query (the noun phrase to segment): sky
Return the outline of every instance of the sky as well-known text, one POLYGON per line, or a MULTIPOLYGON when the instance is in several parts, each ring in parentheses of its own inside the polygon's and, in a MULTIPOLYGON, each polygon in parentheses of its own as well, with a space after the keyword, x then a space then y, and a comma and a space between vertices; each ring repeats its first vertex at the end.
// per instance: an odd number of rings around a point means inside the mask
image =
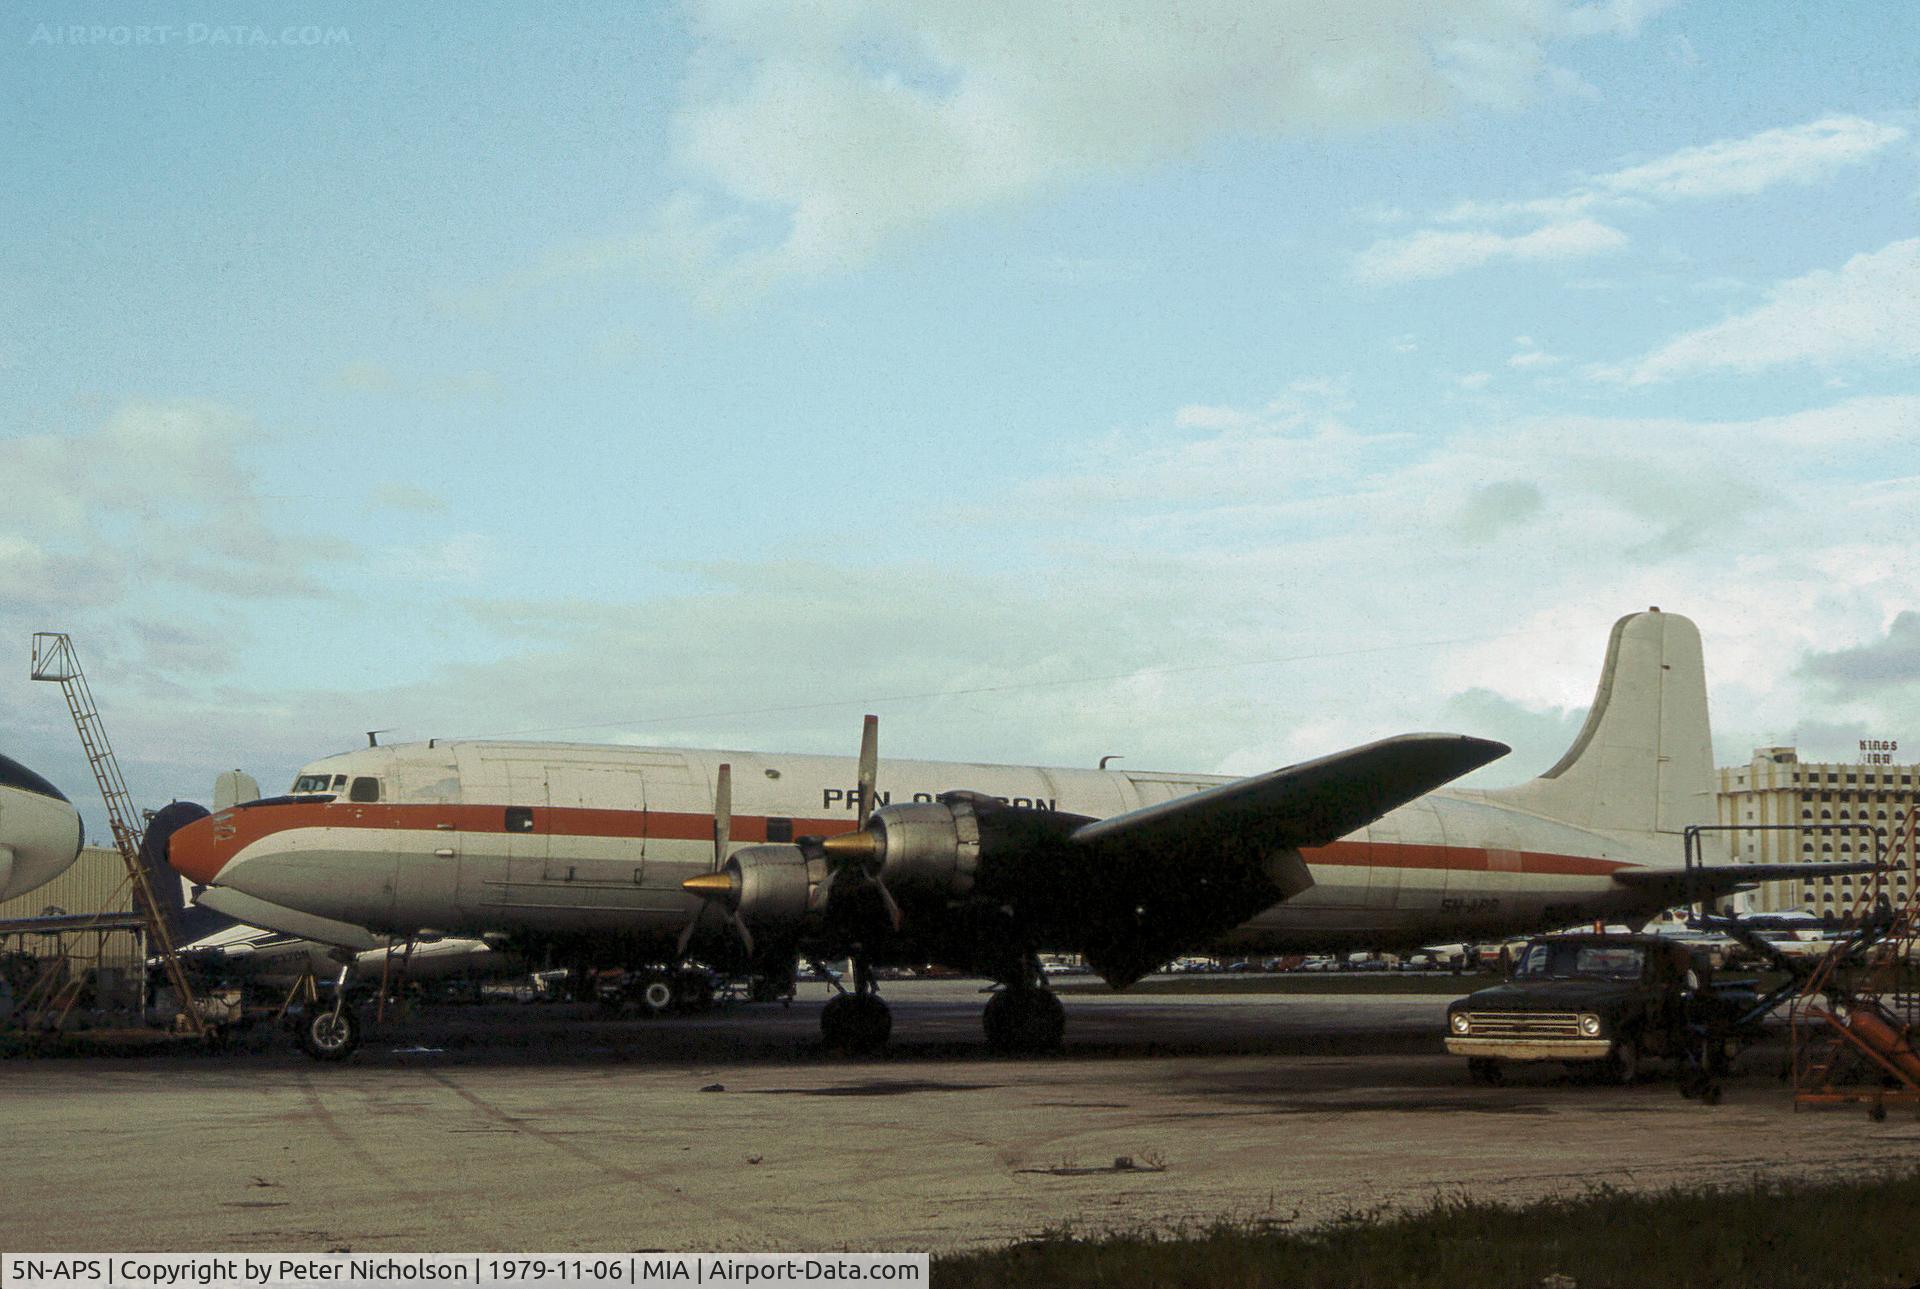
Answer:
POLYGON ((494 736, 853 753, 864 711, 882 715, 882 756, 1249 773, 1407 730, 1459 730, 1515 746, 1474 781, 1512 783, 1545 769, 1577 732, 1615 618, 1656 603, 1702 629, 1720 763, 1784 742, 1811 759, 1852 759, 1860 738, 1893 739, 1920 761, 1920 65, 1920 8, 1895 0, 1837 5, 1538 0, 817 3, 330 5, 158 2, 135 21, 117 4, 9 5, 0 48, 0 746, 103 818, 59 689, 27 679, 31 633, 69 631, 135 800, 208 799, 214 774, 240 767, 275 791, 306 761, 365 741, 494 736))

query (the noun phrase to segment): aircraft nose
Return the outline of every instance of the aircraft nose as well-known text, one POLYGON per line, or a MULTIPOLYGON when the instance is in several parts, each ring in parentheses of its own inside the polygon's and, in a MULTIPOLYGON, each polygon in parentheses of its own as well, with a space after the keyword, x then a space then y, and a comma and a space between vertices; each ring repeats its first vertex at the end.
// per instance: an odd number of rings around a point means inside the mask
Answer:
POLYGON ((216 839, 213 816, 207 816, 189 822, 173 831, 165 840, 164 855, 167 865, 196 884, 210 885, 215 882, 227 858, 216 839))

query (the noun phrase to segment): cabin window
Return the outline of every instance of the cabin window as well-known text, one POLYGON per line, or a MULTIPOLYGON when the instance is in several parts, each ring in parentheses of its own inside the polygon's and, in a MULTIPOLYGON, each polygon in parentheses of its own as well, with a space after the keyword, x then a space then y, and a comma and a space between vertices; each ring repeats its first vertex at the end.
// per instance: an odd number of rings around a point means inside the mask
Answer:
POLYGON ((792 841, 793 835, 792 819, 787 817, 769 817, 766 826, 766 840, 771 843, 788 843, 792 841))
POLYGON ((505 830, 510 833, 528 833, 533 831, 533 822, 532 809, 528 807, 508 807, 505 811, 505 830))
POLYGON ((349 793, 349 799, 354 802, 377 802, 381 799, 380 782, 377 778, 369 776, 360 776, 353 779, 349 793))

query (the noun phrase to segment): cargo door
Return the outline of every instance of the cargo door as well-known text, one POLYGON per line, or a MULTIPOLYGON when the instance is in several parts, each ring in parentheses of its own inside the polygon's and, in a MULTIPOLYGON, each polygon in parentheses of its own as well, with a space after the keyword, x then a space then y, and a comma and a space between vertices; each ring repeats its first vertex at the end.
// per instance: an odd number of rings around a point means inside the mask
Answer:
POLYGON ((506 803, 503 807, 508 903, 523 903, 542 881, 549 853, 549 811, 547 769, 546 764, 527 761, 505 762, 507 777, 506 803))
POLYGON ((461 834, 458 830, 459 774, 452 752, 430 750, 426 755, 396 758, 388 780, 395 801, 407 805, 408 826, 394 835, 403 839, 395 873, 395 922, 408 930, 449 928, 457 923, 460 903, 461 834))
POLYGON ((1465 932, 1472 933, 1511 922, 1514 912, 1530 905, 1516 831, 1496 810, 1479 810, 1442 815, 1449 857, 1441 910, 1465 932))
POLYGON ((542 871, 543 898, 550 903, 574 908, 630 910, 641 907, 646 868, 647 783, 638 769, 621 764, 551 764, 547 771, 548 800, 547 849, 542 871))

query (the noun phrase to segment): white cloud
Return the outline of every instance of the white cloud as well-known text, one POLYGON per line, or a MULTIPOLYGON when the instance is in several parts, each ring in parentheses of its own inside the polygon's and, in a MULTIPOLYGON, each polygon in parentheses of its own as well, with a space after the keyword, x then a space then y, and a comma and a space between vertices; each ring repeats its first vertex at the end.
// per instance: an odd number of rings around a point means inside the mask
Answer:
POLYGON ((1637 362, 1622 367, 1594 369, 1594 376, 1638 385, 1711 370, 1751 371, 1793 363, 1832 365, 1875 362, 1910 363, 1920 359, 1920 239, 1909 239, 1851 258, 1837 270, 1818 270, 1775 286, 1761 306, 1681 336, 1637 362))
MULTIPOLYGON (((1736 756, 1815 711, 1882 730, 1920 718, 1911 686, 1861 690, 1840 711, 1795 670, 1803 654, 1881 640, 1898 612, 1920 602, 1920 566, 1903 557, 1906 518, 1920 509, 1920 480, 1887 476, 1920 422, 1920 398, 1854 399, 1791 417, 1719 422, 1552 416, 1397 439, 1378 434, 1342 382, 1301 382, 1267 405, 1195 404, 1146 431, 1089 444, 1075 466, 1039 483, 1012 487, 974 517, 911 512, 936 528, 953 554, 934 564, 741 563, 684 570, 696 590, 623 603, 452 601, 435 585, 420 613, 444 620, 448 641, 400 682, 379 686, 319 665, 291 683, 248 685, 218 671, 246 653, 223 614, 213 628, 195 597, 85 637, 89 666, 108 649, 116 742, 155 759, 137 770, 142 799, 200 793, 213 771, 240 765, 280 784, 302 758, 352 742, 358 729, 398 726, 396 737, 504 733, 824 751, 851 748, 862 710, 883 713, 887 755, 1083 764, 1119 752, 1136 768, 1258 770, 1400 730, 1457 728, 1514 742, 1528 754, 1490 768, 1482 782, 1540 771, 1591 695, 1611 619, 1651 603, 1692 615, 1706 632, 1723 755, 1736 756), (765 621, 798 625, 777 633, 741 628, 765 621), (968 540, 990 530, 1012 548, 968 540)), ((71 731, 23 679, 0 678, 0 725, 20 732, 20 753, 72 767, 71 731)), ((9 569, 31 587, 44 549, 16 534, 0 544, 0 627, 25 633, 7 596, 9 569)), ((341 625, 335 605, 311 603, 302 630, 318 658, 341 625)), ((454 544, 430 561, 440 569, 486 550, 454 544)))
POLYGON ((1568 259, 1614 250, 1626 244, 1626 236, 1600 220, 1647 211, 1664 202, 1748 196, 1785 184, 1808 186, 1828 179, 1842 168, 1861 164, 1907 137, 1905 128, 1851 116, 1829 116, 1814 121, 1679 150, 1652 161, 1579 180, 1563 193, 1520 200, 1464 201, 1429 217, 1439 228, 1422 229, 1406 236, 1377 240, 1356 258, 1355 274, 1360 280, 1379 284, 1452 275, 1501 259, 1568 259), (1495 230, 1516 223, 1536 225, 1531 231, 1511 235, 1495 230))
POLYGON ((499 388, 498 378, 490 372, 478 370, 461 373, 422 375, 403 374, 383 364, 367 361, 349 363, 336 374, 336 383, 351 393, 417 398, 440 403, 450 403, 497 395, 499 388))
POLYGON ((1798 126, 1766 130, 1740 139, 1728 139, 1680 150, 1658 160, 1597 176, 1593 185, 1604 192, 1664 200, 1697 199, 1750 195, 1781 184, 1811 185, 1831 177, 1840 168, 1861 163, 1908 136, 1905 129, 1852 116, 1830 116, 1798 126))
POLYGON ((1563 357, 1549 353, 1539 348, 1530 336, 1515 337, 1516 350, 1507 360, 1507 366, 1519 370, 1543 370, 1558 366, 1566 362, 1563 357))
POLYGON ((1465 232, 1426 229, 1406 237, 1379 241, 1358 256, 1354 272, 1361 281, 1376 285, 1443 277, 1496 261, 1535 262, 1583 258, 1625 247, 1628 238, 1618 230, 1593 220, 1581 219, 1547 225, 1528 233, 1510 236, 1490 231, 1465 232))
POLYGON ((843 0, 798 16, 769 5, 692 0, 694 55, 674 119, 674 157, 689 181, 636 234, 576 243, 456 304, 497 309, 505 296, 577 274, 638 269, 717 302, 784 277, 820 277, 860 265, 893 241, 934 222, 1037 197, 1093 177, 1130 174, 1186 158, 1218 138, 1287 136, 1433 118, 1470 103, 1508 108, 1577 86, 1549 57, 1556 43, 1604 36, 1631 37, 1656 4, 1486 3, 1482 0, 1352 0, 1338 4, 1276 3, 1272 0, 1106 0, 1038 6, 1014 0, 843 0))
POLYGON ((448 508, 446 501, 436 493, 420 487, 395 481, 387 481, 376 487, 365 506, 370 511, 386 510, 423 515, 445 513, 448 508))

